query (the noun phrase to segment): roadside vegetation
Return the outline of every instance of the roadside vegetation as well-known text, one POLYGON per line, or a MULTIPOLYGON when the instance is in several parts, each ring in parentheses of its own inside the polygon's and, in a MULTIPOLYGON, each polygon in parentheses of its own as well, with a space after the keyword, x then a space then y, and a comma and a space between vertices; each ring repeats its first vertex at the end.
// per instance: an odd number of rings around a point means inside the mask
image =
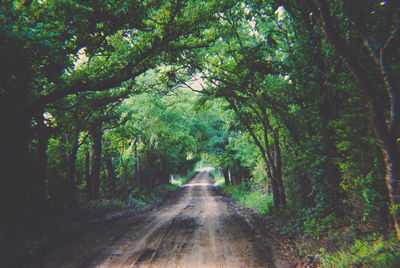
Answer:
POLYGON ((190 178, 198 162, 208 163, 219 170, 215 175, 218 184, 240 202, 258 213, 275 216, 282 234, 324 241, 333 237, 341 241, 340 247, 318 250, 316 261, 328 266, 391 265, 397 262, 400 236, 400 71, 400 7, 397 1, 354 0, 350 1, 300 0, 199 1, 149 1, 17 0, 0 2, 0 62, 7 67, 0 75, 0 119, 3 124, 0 141, 2 168, 0 192, 0 212, 4 217, 0 224, 0 246, 12 239, 15 234, 38 231, 43 217, 58 209, 71 209, 92 204, 105 207, 149 207, 190 178))
POLYGON ((382 236, 373 235, 361 240, 357 239, 351 244, 347 245, 337 252, 331 254, 327 254, 322 250, 318 257, 318 259, 323 267, 337 267, 339 268, 346 267, 377 267, 381 268, 388 267, 396 267, 400 262, 400 247, 395 237, 385 238, 382 236))
POLYGON ((250 183, 248 184, 242 183, 238 185, 225 185, 224 179, 222 175, 214 171, 213 170, 214 185, 220 187, 227 193, 228 193, 237 201, 242 205, 253 210, 257 213, 264 214, 268 214, 272 211, 269 210, 273 207, 273 201, 271 195, 266 193, 263 186, 262 187, 263 182, 255 183, 250 183))

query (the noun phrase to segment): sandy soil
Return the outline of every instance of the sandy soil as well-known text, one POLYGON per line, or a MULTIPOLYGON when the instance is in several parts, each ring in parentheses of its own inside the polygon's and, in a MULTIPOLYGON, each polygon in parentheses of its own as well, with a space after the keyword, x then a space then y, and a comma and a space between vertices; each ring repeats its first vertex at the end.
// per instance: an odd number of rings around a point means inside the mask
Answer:
POLYGON ((249 224, 246 219, 229 206, 224 197, 218 195, 218 191, 212 184, 212 177, 205 171, 198 174, 178 192, 176 198, 156 209, 148 212, 123 219, 109 226, 99 226, 87 232, 54 250, 51 254, 43 257, 25 267, 127 267, 275 267, 269 245, 256 238, 256 233, 249 224))

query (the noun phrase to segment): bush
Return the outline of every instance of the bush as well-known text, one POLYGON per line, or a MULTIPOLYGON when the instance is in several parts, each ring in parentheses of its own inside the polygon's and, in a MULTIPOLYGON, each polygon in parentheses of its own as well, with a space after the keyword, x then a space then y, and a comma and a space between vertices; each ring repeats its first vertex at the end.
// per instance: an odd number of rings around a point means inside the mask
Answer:
POLYGON ((194 176, 195 172, 196 171, 189 171, 186 176, 182 177, 174 178, 171 180, 171 184, 174 185, 175 185, 176 188, 184 184, 190 179, 194 176))
POLYGON ((312 216, 307 218, 303 223, 304 230, 302 231, 306 234, 318 239, 321 236, 331 233, 334 229, 334 227, 336 220, 333 214, 330 214, 324 217, 320 217, 312 216))
POLYGON ((137 187, 132 190, 128 197, 126 201, 126 207, 131 207, 144 208, 155 205, 161 203, 167 194, 171 192, 177 190, 178 186, 174 184, 165 184, 150 190, 145 187, 137 187))
POLYGON ((147 205, 151 205, 154 201, 151 197, 149 193, 146 189, 142 189, 141 187, 137 187, 133 189, 129 195, 127 200, 126 201, 126 206, 129 207, 134 207, 143 208, 147 206, 147 205))
POLYGON ((328 254, 323 251, 316 257, 323 267, 375 267, 397 267, 400 263, 400 244, 394 237, 386 241, 381 235, 380 237, 372 236, 362 240, 356 240, 354 244, 333 254, 328 254))
POLYGON ((236 186, 230 185, 231 186, 224 187, 225 191, 231 194, 233 198, 245 207, 252 209, 258 213, 265 214, 270 212, 270 207, 272 207, 273 201, 272 196, 267 194, 260 190, 246 190, 247 186, 244 184, 236 186))
POLYGON ((225 181, 224 177, 219 174, 221 173, 216 172, 214 168, 212 171, 211 169, 211 174, 214 180, 214 185, 217 186, 224 188, 225 186, 225 181))

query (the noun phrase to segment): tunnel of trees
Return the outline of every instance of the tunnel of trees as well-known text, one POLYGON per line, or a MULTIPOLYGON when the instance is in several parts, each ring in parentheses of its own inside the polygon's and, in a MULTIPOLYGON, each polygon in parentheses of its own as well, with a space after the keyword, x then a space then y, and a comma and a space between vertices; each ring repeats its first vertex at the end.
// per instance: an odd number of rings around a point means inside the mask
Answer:
POLYGON ((124 198, 137 185, 149 188, 168 183, 171 175, 188 173, 198 161, 207 161, 220 170, 226 184, 257 183, 273 197, 273 211, 278 214, 288 210, 295 214, 300 225, 310 222, 365 225, 381 232, 394 231, 400 239, 400 88, 400 9, 398 1, 353 0, 349 1, 301 0, 242 1, 218 0, 134 0, 130 1, 108 0, 28 0, 12 1, 2 0, 0 10, 0 62, 3 67, 0 76, 1 159, 0 204, 2 238, 21 222, 33 222, 50 208, 109 198, 124 198))

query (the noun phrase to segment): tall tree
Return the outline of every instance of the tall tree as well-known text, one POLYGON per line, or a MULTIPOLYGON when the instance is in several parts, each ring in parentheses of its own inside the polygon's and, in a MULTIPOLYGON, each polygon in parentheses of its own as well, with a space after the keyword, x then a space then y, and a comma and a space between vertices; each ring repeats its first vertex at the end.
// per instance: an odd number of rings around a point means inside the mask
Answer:
POLYGON ((385 1, 381 2, 371 1, 353 1, 340 4, 336 1, 330 2, 322 0, 314 1, 281 1, 288 6, 292 6, 295 2, 301 9, 304 17, 312 14, 312 20, 320 26, 326 38, 330 42, 343 63, 352 74, 354 79, 366 97, 370 110, 370 117, 377 138, 380 142, 386 168, 385 180, 387 185, 395 229, 400 240, 399 180, 400 174, 400 151, 398 141, 400 135, 399 131, 400 125, 399 121, 400 105, 399 101, 400 95, 399 82, 395 74, 399 66, 398 61, 400 54, 398 49, 400 40, 399 35, 400 8, 398 3, 394 1, 385 1))

